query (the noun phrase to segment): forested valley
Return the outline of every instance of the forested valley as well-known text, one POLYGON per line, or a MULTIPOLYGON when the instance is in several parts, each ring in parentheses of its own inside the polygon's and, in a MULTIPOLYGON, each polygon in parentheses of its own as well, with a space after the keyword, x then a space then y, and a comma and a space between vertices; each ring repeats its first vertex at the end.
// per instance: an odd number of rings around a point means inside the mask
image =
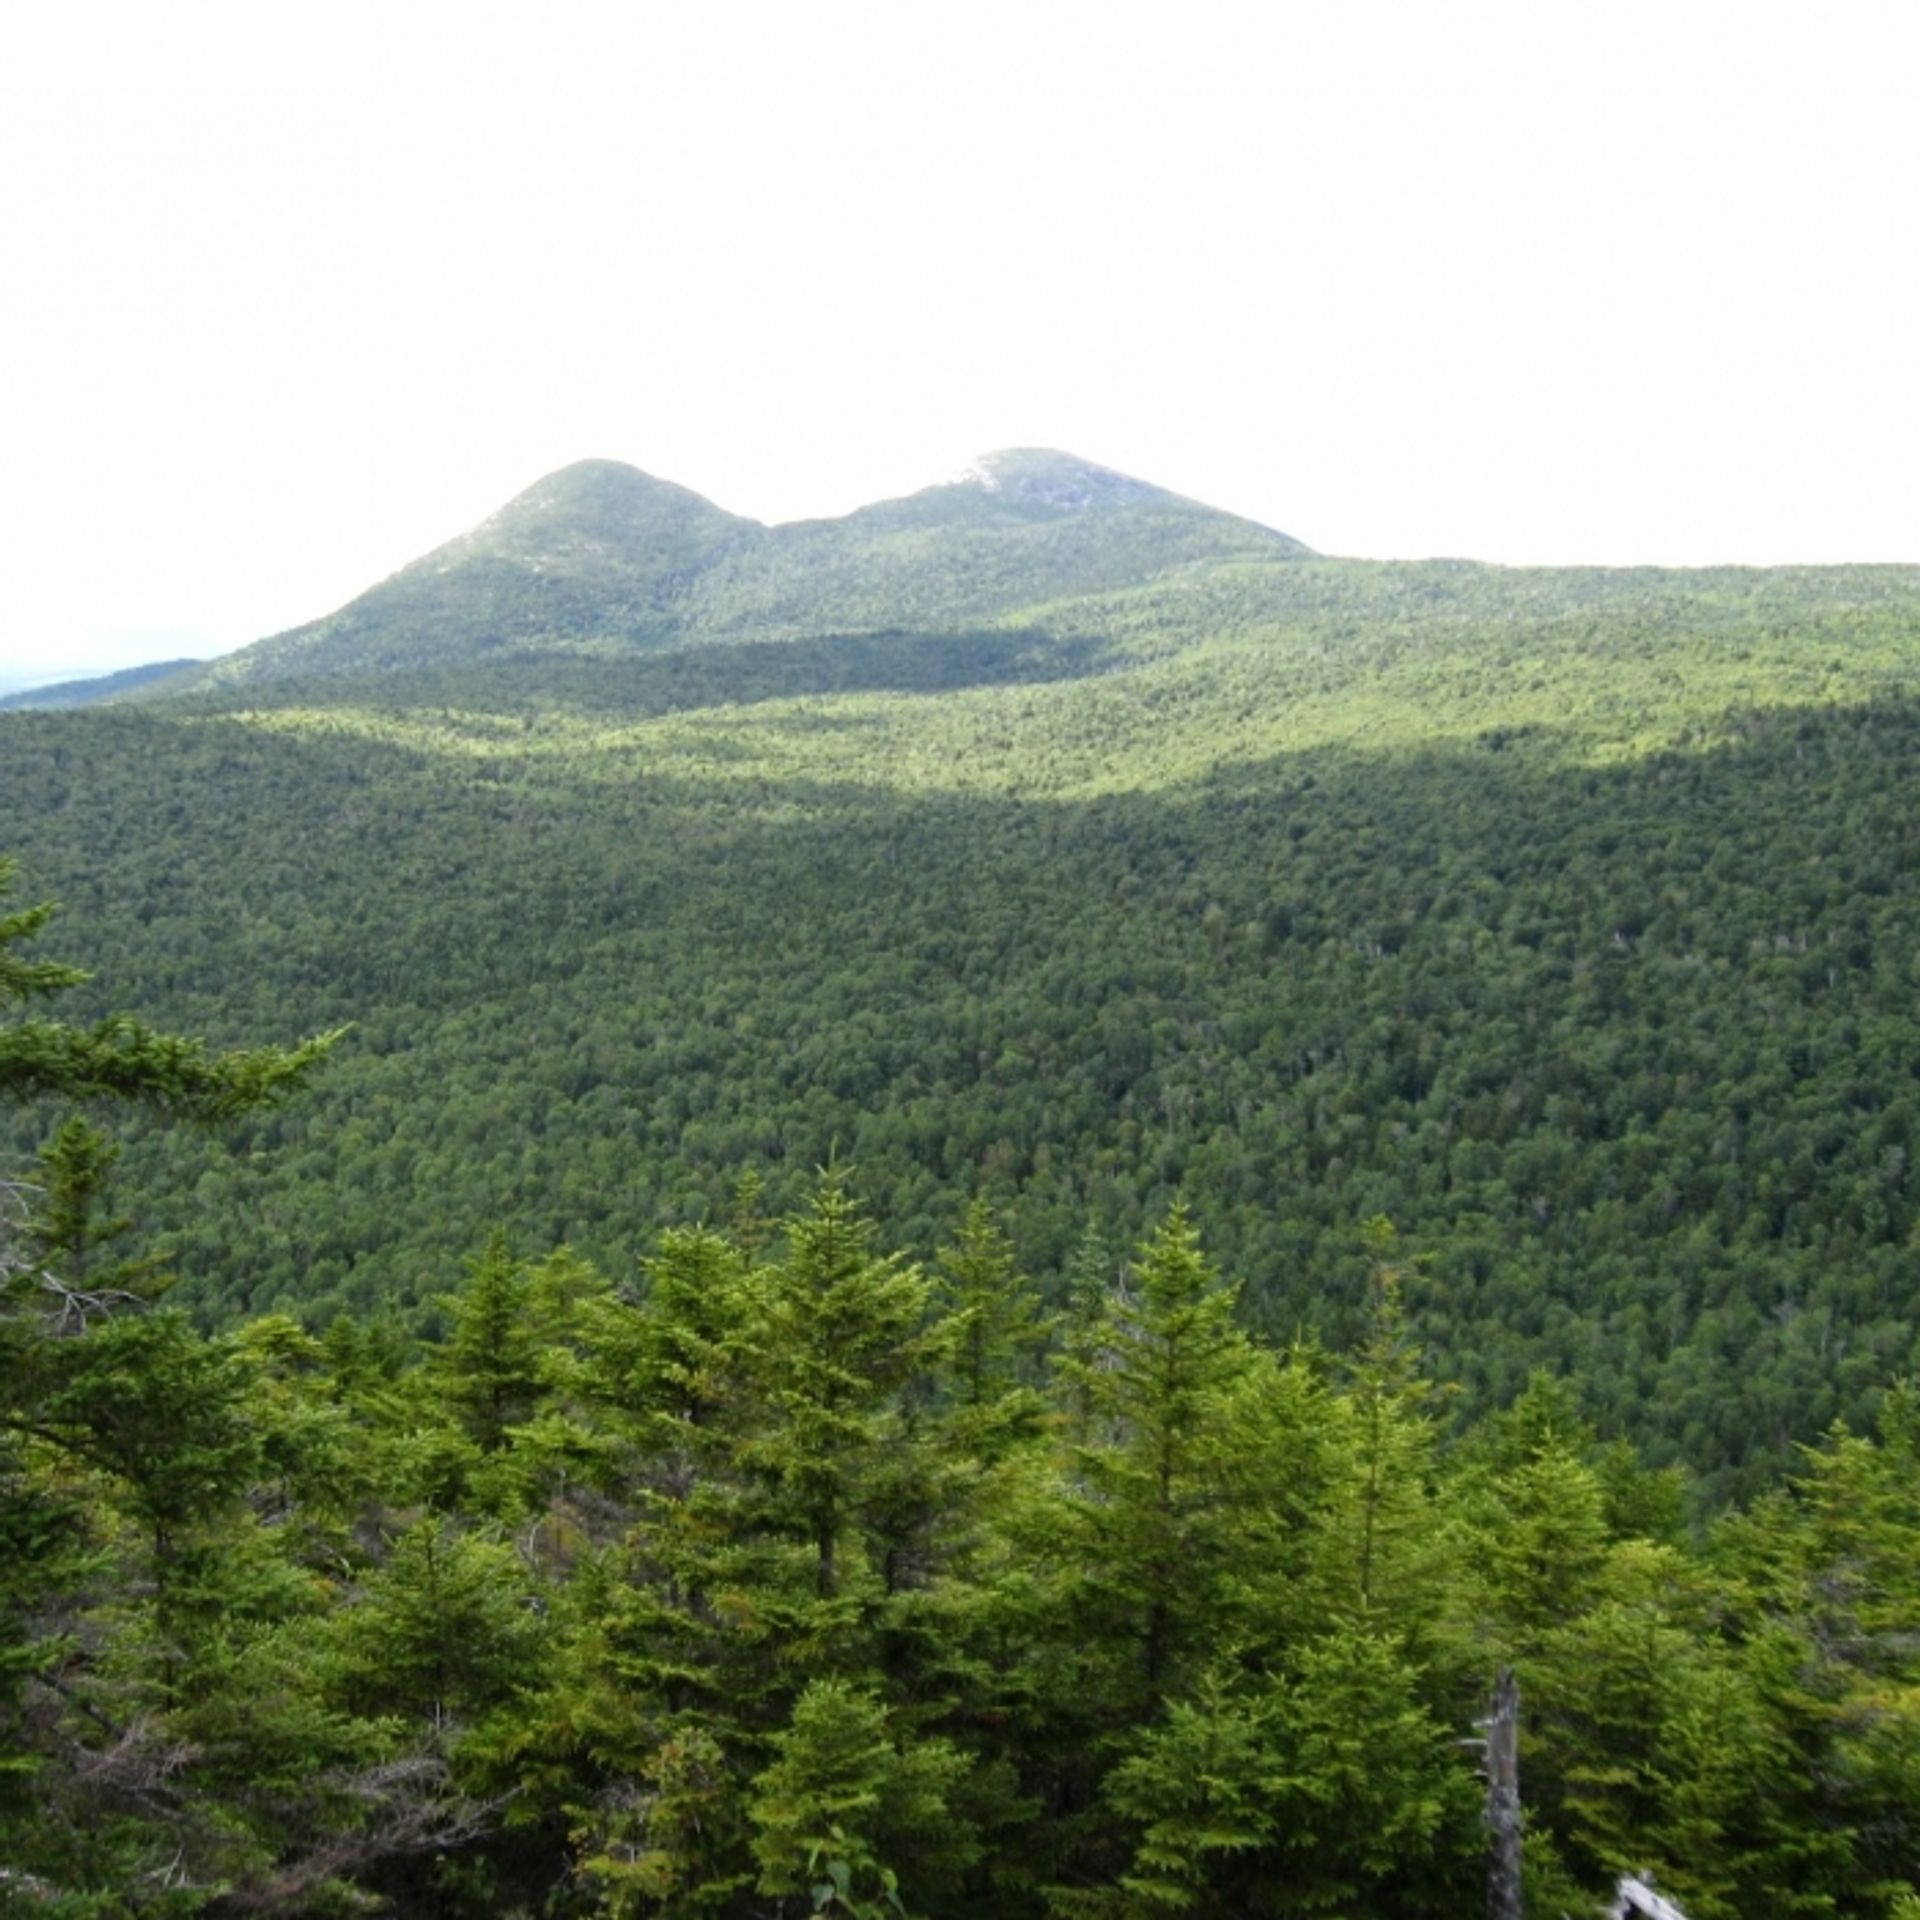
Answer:
POLYGON ((1672 574, 1343 562, 1051 455, 982 500, 957 487, 775 539, 624 470, 575 474, 316 627, 97 708, 0 714, 0 849, 19 858, 1 914, 0 1903, 55 1914, 1438 1916, 1485 1901, 1477 1724, 1500 1669, 1520 1680, 1529 1912, 1596 1914, 1619 1873, 1647 1868, 1690 1915, 1920 1915, 1920 1405, 1915 1404, 1920 905, 1920 572, 1892 567, 1672 574), (609 559, 629 521, 684 553, 609 559))
MULTIPOLYGON (((994 1199, 1028 1271, 1052 1295, 1087 1224, 1128 1245, 1184 1194, 1269 1335, 1352 1342, 1365 1289, 1352 1228, 1383 1213, 1431 1260, 1412 1309, 1442 1378, 1499 1405, 1540 1365, 1576 1378, 1593 1409, 1726 1491, 1752 1491, 1837 1414, 1864 1424, 1883 1385, 1911 1366, 1920 872, 1907 797, 1920 738, 1901 660, 1920 594, 1886 579, 1759 583, 1758 605, 1720 612, 1695 582, 1565 583, 1528 626, 1504 579, 1374 574, 1317 587, 1297 626, 1147 657, 1026 632, 698 648, 641 660, 532 660, 411 683, 315 685, 245 710, 133 709, 6 716, 0 782, 17 852, 103 976, 75 1004, 95 1014, 122 1004, 229 1043, 350 1023, 354 1033, 310 1096, 213 1139, 136 1127, 121 1171, 146 1234, 182 1275, 178 1299, 209 1315, 429 1304, 490 1222, 621 1270, 652 1231, 710 1218, 745 1170, 791 1207, 837 1147, 904 1249, 924 1258, 976 1191, 994 1199)), ((32 1152, 49 1117, 8 1121, 15 1153, 32 1152)))

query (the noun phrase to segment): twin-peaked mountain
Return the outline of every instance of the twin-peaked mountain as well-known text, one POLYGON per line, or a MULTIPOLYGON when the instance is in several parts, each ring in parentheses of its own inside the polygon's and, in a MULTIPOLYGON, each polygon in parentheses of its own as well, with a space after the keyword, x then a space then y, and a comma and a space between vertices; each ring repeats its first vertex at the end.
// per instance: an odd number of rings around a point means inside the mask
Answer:
POLYGON ((459 664, 510 653, 651 650, 699 639, 780 639, 882 629, 952 630, 1080 596, 1140 586, 1203 564, 1290 562, 1308 551, 1290 537, 1067 454, 1021 449, 988 456, 958 480, 835 518, 770 526, 729 513, 694 492, 614 461, 582 461, 544 478, 471 531, 424 556, 329 616, 255 644, 194 678, 199 685, 459 664))

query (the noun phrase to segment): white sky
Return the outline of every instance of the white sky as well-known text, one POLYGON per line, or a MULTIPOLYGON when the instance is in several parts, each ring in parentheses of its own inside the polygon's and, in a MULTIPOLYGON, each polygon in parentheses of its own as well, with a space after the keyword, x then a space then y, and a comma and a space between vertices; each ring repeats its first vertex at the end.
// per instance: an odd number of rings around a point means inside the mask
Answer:
POLYGON ((620 457, 763 519, 830 513, 934 481, 995 446, 1055 444, 1284 528, 1327 552, 1529 561, 1920 560, 1920 3, 1561 0, 1170 1, 776 0, 534 5, 60 0, 0 15, 0 677, 223 649, 322 613, 574 457, 620 457))

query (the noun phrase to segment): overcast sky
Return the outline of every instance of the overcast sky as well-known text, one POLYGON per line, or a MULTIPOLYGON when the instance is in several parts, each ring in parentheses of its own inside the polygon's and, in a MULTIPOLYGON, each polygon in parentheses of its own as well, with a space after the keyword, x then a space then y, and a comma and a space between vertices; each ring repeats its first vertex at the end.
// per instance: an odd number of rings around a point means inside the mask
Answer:
POLYGON ((999 445, 1060 445, 1351 555, 1461 554, 1508 562, 1920 561, 1920 6, 1911 1, 1320 4, 895 0, 496 5, 70 2, 9 9, 0 42, 0 676, 224 649, 322 613, 572 458, 619 457, 765 520, 834 513, 936 480, 999 445))

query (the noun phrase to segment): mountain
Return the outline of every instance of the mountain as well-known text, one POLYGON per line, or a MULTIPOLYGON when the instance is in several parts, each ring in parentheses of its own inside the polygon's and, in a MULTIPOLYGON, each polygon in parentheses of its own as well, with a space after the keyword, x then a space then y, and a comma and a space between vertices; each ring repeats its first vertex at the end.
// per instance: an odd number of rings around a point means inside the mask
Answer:
MULTIPOLYGON (((1920 871, 1909 802, 1920 761, 1920 569, 1532 570, 1302 558, 1230 523, 1197 529, 1231 555, 941 631, 910 605, 860 631, 567 652, 492 650, 368 674, 245 682, 219 695, 0 716, 0 817, 30 893, 67 902, 55 945, 98 970, 67 1010, 83 1019, 127 1009, 232 1046, 352 1026, 312 1092, 230 1139, 130 1128, 120 1183, 199 1312, 326 1312, 432 1300, 496 1221, 534 1251, 565 1242, 620 1274, 663 1226, 722 1216, 742 1172, 761 1174, 776 1210, 839 1154, 911 1251, 931 1252, 977 1191, 991 1193, 1029 1269, 1053 1286, 1090 1227, 1124 1247, 1179 1193, 1265 1326, 1347 1347, 1366 1297, 1360 1223, 1384 1214, 1425 1261, 1413 1301, 1432 1362, 1476 1407, 1510 1399, 1535 1366, 1580 1377, 1598 1415, 1733 1487, 1839 1416, 1866 1422, 1888 1380, 1914 1365, 1920 871)), ((864 592, 893 565, 891 542, 1119 520, 1136 543, 1190 511, 1153 496, 1077 506, 1070 476, 1027 470, 1041 496, 971 480, 851 516, 864 592)), ((845 524, 784 535, 831 554, 845 524)), ((39 1120, 24 1115, 0 1151, 31 1152, 39 1120)))
MULTIPOLYGON (((1529 1700, 1527 1880, 1551 1911, 1596 1913, 1620 1865, 1649 1863, 1699 1920, 1777 1911, 1890 1920, 1913 1863, 1920 1368, 1920 568, 1544 570, 1340 561, 1065 455, 1020 453, 840 520, 764 529, 623 467, 568 468, 366 597, 183 698, 0 715, 0 822, 31 907, 1 921, 0 1122, 0 1612, 0 1716, 22 1757, 0 1799, 0 1876, 40 1911, 126 1911, 123 1888, 167 1884, 173 1912, 700 1909, 733 1920, 817 1892, 853 1912, 853 1877, 928 1916, 1272 1912, 1273 1898, 1397 1919, 1465 1910, 1485 1872, 1480 1780, 1461 1740, 1491 1669, 1517 1668, 1529 1700), (210 1073, 197 1044, 143 1034, 121 1011, 240 1049, 339 1030, 298 1096, 194 1127, 124 1115, 108 1152, 30 1091, 178 1090, 210 1073)), ((211 1078, 258 1088, 273 1062, 256 1050, 211 1078)))
POLYGON ((49 684, 40 684, 0 697, 0 711, 13 710, 75 708, 115 699, 138 690, 150 690, 165 680, 192 674, 202 663, 192 658, 145 664, 101 675, 49 684))
MULTIPOLYGON (((121 1174, 196 1310, 326 1312, 431 1301, 495 1221, 542 1250, 563 1241, 619 1273, 663 1226, 720 1217, 742 1173, 761 1175, 776 1209, 842 1153, 912 1251, 931 1252, 975 1192, 991 1191, 1027 1266, 1054 1287, 1090 1227, 1125 1246, 1179 1193, 1269 1329, 1350 1345, 1366 1295, 1360 1224, 1386 1215, 1424 1257, 1419 1332, 1476 1406, 1509 1400, 1535 1366, 1580 1376, 1610 1421, 1734 1487, 1839 1415, 1861 1423, 1920 1350, 1909 1269, 1920 1235, 1919 855, 1908 815, 1920 758, 1920 569, 1527 569, 1320 559, 1279 534, 1066 455, 1024 450, 842 518, 766 528, 625 466, 572 466, 327 619, 189 675, 199 694, 0 716, 0 815, 27 888, 68 903, 62 935, 99 970, 72 1008, 88 1019, 125 1008, 230 1045, 352 1027, 312 1093, 231 1141, 131 1127, 121 1174)), ((40 1116, 23 1116, 0 1152, 31 1153, 40 1116)))
POLYGON ((1142 586, 1201 564, 1294 561, 1308 551, 1287 536, 1062 452, 1015 450, 988 456, 955 481, 833 519, 769 526, 725 512, 695 493, 613 461, 587 460, 545 477, 476 528, 419 559, 329 616, 226 657, 190 682, 202 691, 286 678, 430 668, 530 652, 636 652, 706 639, 776 639, 879 630, 952 631, 1088 594, 1142 586))
POLYGON ((223 686, 271 678, 418 667, 541 647, 569 648, 611 640, 642 647, 670 644, 679 634, 678 601, 722 549, 761 530, 690 491, 615 462, 589 459, 539 480, 480 525, 413 562, 332 614, 227 656, 201 677, 201 686, 223 686))
POLYGON ((1142 587, 1202 566, 1293 562, 1310 551, 1288 536, 1070 455, 1030 448, 988 455, 956 480, 834 519, 770 527, 761 540, 719 556, 688 606, 688 631, 704 636, 773 637, 906 627, 935 631, 1002 620, 1096 594, 1142 587))

